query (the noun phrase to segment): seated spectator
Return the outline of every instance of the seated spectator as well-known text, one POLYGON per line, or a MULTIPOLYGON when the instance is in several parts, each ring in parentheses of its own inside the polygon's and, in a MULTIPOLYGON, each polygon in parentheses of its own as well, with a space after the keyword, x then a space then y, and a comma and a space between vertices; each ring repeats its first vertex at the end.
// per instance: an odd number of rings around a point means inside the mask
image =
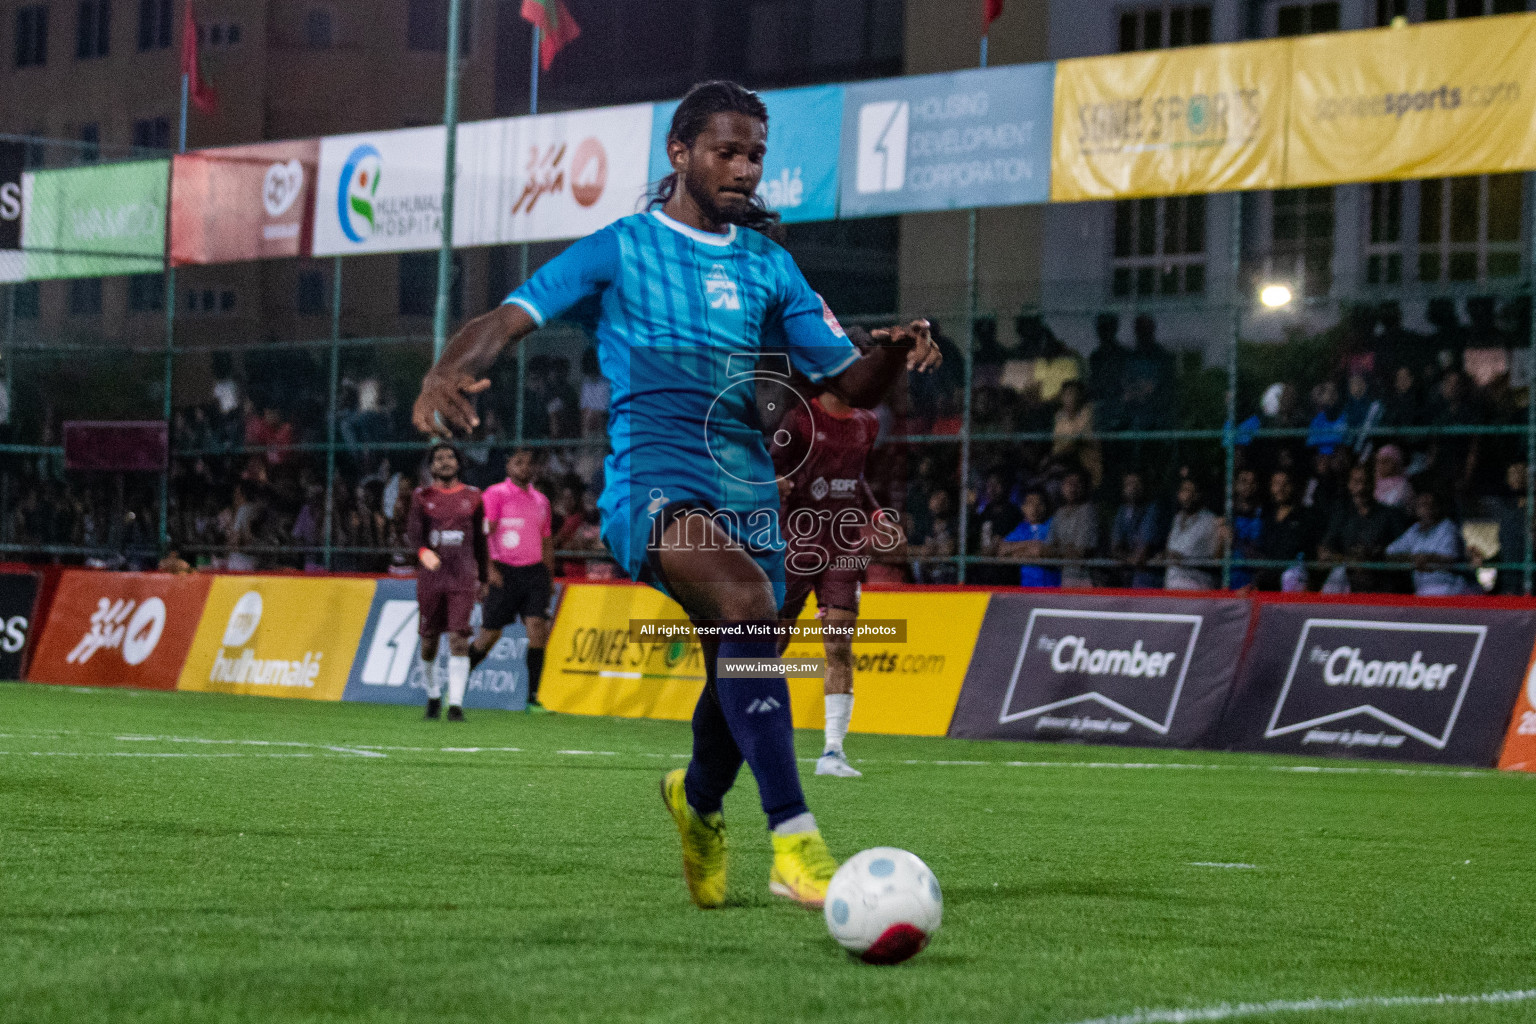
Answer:
POLYGON ((1388 444, 1377 450, 1374 461, 1374 497, 1381 505, 1401 509, 1407 508, 1413 498, 1413 489, 1405 473, 1405 465, 1402 451, 1398 446, 1388 444))
POLYGON ((1364 373, 1356 371, 1349 374, 1347 385, 1347 395, 1343 408, 1343 415, 1352 436, 1352 446, 1357 453, 1365 453, 1370 443, 1370 435, 1378 426, 1383 414, 1382 404, 1372 393, 1371 379, 1364 373))
MULTIPOLYGON (((1475 434, 1437 434, 1430 442, 1428 472, 1436 487, 1459 497, 1469 490, 1477 474, 1483 440, 1475 434)), ((1438 401, 1429 422, 1431 426, 1467 427, 1486 424, 1487 418, 1472 398, 1465 374, 1457 368, 1444 372, 1438 388, 1438 401)))
POLYGON ((1175 381, 1175 361, 1173 355, 1156 340, 1156 322, 1151 316, 1141 315, 1136 318, 1134 325, 1135 345, 1125 362, 1125 388, 1122 398, 1126 429, 1138 430, 1162 428, 1173 422, 1174 403, 1169 401, 1175 381))
POLYGON ((909 539, 908 550, 914 560, 912 566, 915 582, 938 584, 953 583, 958 579, 954 562, 940 560, 954 558, 957 549, 956 536, 949 494, 946 490, 935 490, 928 496, 927 509, 928 515, 921 534, 909 539))
POLYGON ((579 399, 582 435, 588 437, 604 435, 606 431, 610 401, 610 385, 601 372, 596 347, 589 347, 583 351, 581 359, 581 381, 579 399))
POLYGON ((257 414, 254 404, 248 400, 244 442, 247 446, 268 448, 265 454, 266 461, 273 466, 281 465, 290 461, 293 454, 285 449, 295 443, 294 425, 283 420, 280 411, 274 406, 269 406, 257 414))
MULTIPOLYGON (((978 554, 989 557, 996 557, 999 543, 1020 523, 1020 513, 1017 506, 1009 500, 1006 480, 1003 471, 994 469, 986 475, 982 491, 977 498, 971 522, 972 537, 968 549, 978 554)), ((1017 573, 1009 566, 981 564, 970 567, 967 574, 968 580, 983 585, 1014 585, 1017 573)))
MULTIPOLYGON (((1089 499, 1086 479, 1083 470, 1073 469, 1066 473, 1061 482, 1062 501, 1050 523, 1048 551, 1054 557, 1072 560, 1092 558, 1096 555, 1099 543, 1099 511, 1097 505, 1089 499)), ((1087 588, 1094 586, 1092 569, 1087 566, 1069 564, 1062 568, 1060 586, 1087 588)))
MULTIPOLYGON (((1265 533, 1260 545, 1266 560, 1273 561, 1307 560, 1313 552, 1316 532, 1307 509, 1299 503, 1293 472, 1282 469, 1271 474, 1270 489, 1271 506, 1265 533)), ((1286 582, 1281 569, 1267 568, 1258 574, 1258 584, 1261 589, 1276 590, 1283 589, 1286 582)), ((1306 589, 1304 575, 1294 589, 1306 589)))
MULTIPOLYGON (((1506 563, 1523 563, 1526 559, 1528 514, 1526 510, 1527 467, 1524 461, 1510 463, 1506 468, 1504 493, 1483 498, 1481 514, 1497 523, 1499 550, 1497 554, 1498 561, 1506 563)), ((1524 569, 1498 569, 1496 592, 1500 594, 1516 595, 1524 593, 1524 569)), ((1480 565, 1487 557, 1473 550, 1471 561, 1480 565)))
POLYGON ((1316 412, 1310 424, 1306 443, 1314 452, 1323 455, 1330 455, 1347 441, 1348 424, 1337 383, 1332 380, 1326 380, 1313 387, 1312 396, 1316 412))
POLYGON ((1448 567, 1465 560, 1463 540, 1457 524, 1445 514, 1445 504, 1434 491, 1426 491, 1415 498, 1416 522, 1385 550, 1388 557, 1409 557, 1414 567, 1413 576, 1414 594, 1421 596, 1452 596, 1472 592, 1465 579, 1448 567))
MULTIPOLYGON (((998 555, 1005 558, 1034 559, 1046 557, 1047 546, 1050 540, 1051 522, 1048 500, 1044 490, 1032 487, 1024 496, 1020 508, 1022 519, 1018 526, 1005 537, 998 547, 998 555)), ((1062 574, 1055 568, 1026 564, 1020 567, 1019 585, 1026 587, 1060 587, 1062 574)))
MULTIPOLYGON (((1233 554, 1235 559, 1262 559, 1265 528, 1265 515, 1259 492, 1257 474, 1253 469, 1245 468, 1238 471, 1234 478, 1233 501, 1233 554)), ((1232 590, 1254 586, 1256 573, 1254 569, 1233 566, 1230 576, 1232 590)))
MULTIPOLYGON (((1385 560, 1388 547, 1405 529, 1404 516, 1395 508, 1378 503, 1374 497, 1374 486, 1369 468, 1362 463, 1351 470, 1347 481, 1348 501, 1335 510, 1320 543, 1319 559, 1326 562, 1379 562, 1385 560)), ((1389 572, 1335 563, 1322 590, 1328 593, 1380 593, 1396 590, 1389 572)))
POLYGON ((1209 563, 1220 558, 1224 527, 1221 519, 1204 507, 1201 488, 1193 478, 1181 480, 1177 493, 1177 510, 1171 522, 1163 559, 1166 564, 1165 590, 1203 590, 1216 589, 1218 574, 1209 563))
POLYGON ((1118 573, 1117 585, 1160 590, 1163 585, 1163 572, 1149 564, 1160 552, 1164 538, 1161 512, 1155 503, 1148 500, 1142 474, 1138 470, 1124 473, 1122 484, 1122 502, 1116 512, 1111 528, 1110 555, 1124 564, 1125 568, 1118 573))
POLYGON ((1079 380, 1069 380, 1062 384, 1059 392, 1060 404, 1054 418, 1052 454, 1059 459, 1073 459, 1087 472, 1092 487, 1096 488, 1102 480, 1102 459, 1100 442, 1090 438, 1095 429, 1094 405, 1086 401, 1086 390, 1079 380))
POLYGON ((1104 312, 1097 315, 1095 328, 1098 344, 1088 357, 1088 384, 1098 423, 1101 429, 1114 430, 1120 427, 1120 409, 1124 391, 1124 374, 1128 351, 1118 342, 1119 316, 1112 312, 1104 312))

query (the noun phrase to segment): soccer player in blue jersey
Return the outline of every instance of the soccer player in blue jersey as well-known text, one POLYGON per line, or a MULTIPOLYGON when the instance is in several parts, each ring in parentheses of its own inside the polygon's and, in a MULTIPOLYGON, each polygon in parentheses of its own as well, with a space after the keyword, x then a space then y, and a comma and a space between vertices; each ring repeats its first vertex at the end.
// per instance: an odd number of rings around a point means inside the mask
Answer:
POLYGON ((479 425, 473 397, 491 386, 485 375, 501 351, 587 297, 598 296, 601 312, 596 330, 600 367, 611 385, 610 443, 601 502, 603 538, 628 575, 673 596, 695 622, 720 627, 719 639, 704 641, 707 682, 694 713, 692 759, 662 779, 662 796, 682 838, 685 881, 696 905, 718 908, 726 897, 726 851, 722 802, 745 761, 757 781, 774 848, 770 891, 807 906, 820 907, 836 865, 805 802, 796 763, 787 684, 781 675, 724 674, 716 659, 774 659, 785 579, 775 470, 762 434, 755 384, 765 336, 786 345, 792 367, 857 407, 874 407, 901 372, 930 370, 940 362, 926 320, 873 332, 874 346, 862 356, 785 251, 765 234, 778 220, 756 196, 767 142, 768 114, 759 96, 731 82, 696 85, 676 110, 667 141, 673 173, 657 185, 649 210, 618 221, 567 248, 494 310, 465 324, 425 379, 412 416, 417 427, 430 434, 464 433, 479 425))

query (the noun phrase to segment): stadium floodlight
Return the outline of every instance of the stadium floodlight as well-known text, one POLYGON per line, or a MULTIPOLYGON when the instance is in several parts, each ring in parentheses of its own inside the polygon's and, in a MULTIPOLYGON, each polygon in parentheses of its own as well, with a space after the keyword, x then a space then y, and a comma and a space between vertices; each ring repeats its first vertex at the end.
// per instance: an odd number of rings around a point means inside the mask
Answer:
POLYGON ((1294 297, 1290 287, 1282 283, 1269 283, 1261 287, 1259 294, 1260 303, 1270 309, 1278 309, 1289 305, 1294 297))

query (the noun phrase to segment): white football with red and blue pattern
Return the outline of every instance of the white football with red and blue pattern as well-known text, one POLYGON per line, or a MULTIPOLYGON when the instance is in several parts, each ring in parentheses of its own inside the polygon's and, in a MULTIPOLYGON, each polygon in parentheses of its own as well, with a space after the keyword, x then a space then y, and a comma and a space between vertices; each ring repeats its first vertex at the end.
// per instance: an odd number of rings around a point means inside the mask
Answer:
POLYGON ((869 964, 898 964, 923 950, 942 922, 942 893, 934 874, 920 858, 907 851, 891 847, 878 847, 859 852, 841 865, 829 885, 824 904, 825 921, 835 941, 869 964))

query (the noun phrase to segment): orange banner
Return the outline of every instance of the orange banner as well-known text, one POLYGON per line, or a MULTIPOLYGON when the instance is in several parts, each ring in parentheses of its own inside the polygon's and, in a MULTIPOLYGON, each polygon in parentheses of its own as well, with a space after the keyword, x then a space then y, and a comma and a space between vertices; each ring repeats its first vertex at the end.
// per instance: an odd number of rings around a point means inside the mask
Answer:
POLYGON ((1532 772, 1536 772, 1536 656, 1528 668, 1524 685, 1519 694, 1499 764, 1500 769, 1532 772))

